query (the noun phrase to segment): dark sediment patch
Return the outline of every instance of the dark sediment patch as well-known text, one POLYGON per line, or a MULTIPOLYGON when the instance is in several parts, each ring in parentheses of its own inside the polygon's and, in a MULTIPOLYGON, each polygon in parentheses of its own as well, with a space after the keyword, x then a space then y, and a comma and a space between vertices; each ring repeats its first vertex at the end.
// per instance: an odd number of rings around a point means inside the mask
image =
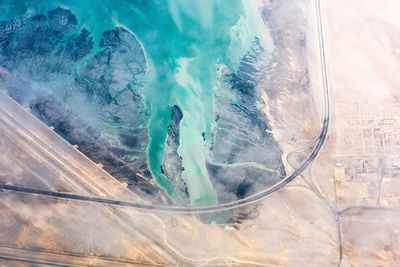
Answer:
POLYGON ((176 105, 174 105, 171 110, 171 122, 168 128, 168 133, 166 142, 165 147, 163 165, 162 167, 163 173, 167 178, 173 182, 178 193, 181 197, 183 199, 187 202, 189 201, 189 197, 187 188, 186 184, 183 179, 182 174, 184 170, 182 161, 182 157, 178 154, 178 150, 180 143, 180 123, 183 117, 182 110, 176 105))
POLYGON ((149 181, 152 177, 148 169, 146 155, 146 148, 148 141, 147 119, 148 115, 140 92, 144 78, 147 63, 141 47, 137 39, 124 28, 119 27, 105 31, 100 41, 101 51, 94 52, 94 40, 87 28, 77 28, 78 21, 75 15, 69 10, 57 8, 45 14, 38 14, 31 17, 24 16, 9 20, 0 21, 0 65, 13 75, 3 80, 2 85, 8 91, 9 95, 25 106, 30 106, 34 114, 48 125, 54 126, 56 132, 72 144, 78 145, 80 150, 94 161, 103 165, 106 170, 119 180, 127 183, 130 189, 145 196, 150 195, 155 199, 162 192, 149 181))
POLYGON ((281 159, 282 151, 272 135, 266 117, 261 110, 265 104, 261 101, 260 92, 257 86, 260 73, 259 59, 264 51, 256 37, 253 43, 251 50, 244 56, 236 72, 226 70, 222 77, 224 88, 217 91, 216 96, 216 126, 213 133, 213 140, 210 155, 210 160, 207 164, 207 170, 218 196, 219 202, 228 202, 243 198, 271 186, 285 177, 285 170, 281 159))

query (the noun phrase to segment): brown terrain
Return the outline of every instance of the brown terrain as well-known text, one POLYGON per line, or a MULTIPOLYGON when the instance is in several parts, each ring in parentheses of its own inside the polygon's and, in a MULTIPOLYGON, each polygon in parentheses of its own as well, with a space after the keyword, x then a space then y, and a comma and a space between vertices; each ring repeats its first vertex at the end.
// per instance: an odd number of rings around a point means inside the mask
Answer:
MULTIPOLYGON (((202 215, 153 211, 0 189, 0 266, 284 266, 400 266, 400 90, 400 28, 399 3, 394 0, 321 0, 322 30, 325 42, 321 48, 316 4, 320 1, 307 0, 293 1, 286 0, 266 1, 261 13, 276 47, 269 57, 268 73, 263 84, 263 98, 274 136, 282 147, 285 166, 288 172, 298 168, 310 154, 320 133, 324 114, 323 90, 329 90, 331 113, 327 139, 318 156, 300 176, 286 186, 257 202, 257 215, 234 224, 225 225, 203 222, 202 215), (325 53, 326 66, 321 63, 320 47, 325 53), (326 85, 321 77, 325 70, 327 75, 326 85)), ((0 183, 9 185, 138 203, 150 203, 135 195, 119 182, 61 138, 3 93, 0 94, 0 183)), ((10 75, 0 68, 0 81, 10 75)), ((240 213, 245 206, 232 211, 240 213)))

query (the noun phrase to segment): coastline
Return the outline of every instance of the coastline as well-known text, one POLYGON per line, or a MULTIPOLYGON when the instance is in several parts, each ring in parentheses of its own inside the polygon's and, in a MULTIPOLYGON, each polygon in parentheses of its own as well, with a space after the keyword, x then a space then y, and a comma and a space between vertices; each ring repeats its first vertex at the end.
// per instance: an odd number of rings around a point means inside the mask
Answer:
MULTIPOLYGON (((305 11, 311 8, 304 8, 305 0, 294 4, 286 0, 281 0, 266 4, 262 11, 264 21, 271 30, 271 35, 275 45, 274 50, 269 54, 267 70, 261 87, 263 100, 265 104, 264 111, 268 118, 274 135, 284 152, 283 160, 287 161, 284 156, 298 147, 305 146, 317 138, 320 130, 319 107, 315 100, 314 79, 319 79, 319 72, 315 73, 310 71, 309 53, 308 46, 317 45, 317 41, 310 33, 309 25, 314 23, 305 11), (282 20, 283 16, 287 21, 282 20)), ((314 67, 314 61, 310 64, 314 67)))

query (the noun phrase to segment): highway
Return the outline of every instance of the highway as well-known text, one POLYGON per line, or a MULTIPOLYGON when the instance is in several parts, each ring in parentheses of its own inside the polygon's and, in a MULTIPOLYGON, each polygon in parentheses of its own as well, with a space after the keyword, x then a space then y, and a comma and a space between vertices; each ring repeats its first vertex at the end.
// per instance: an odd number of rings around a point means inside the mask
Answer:
POLYGON ((320 0, 315 0, 317 15, 317 19, 318 31, 322 81, 323 99, 324 106, 322 124, 322 129, 316 144, 307 160, 302 163, 292 174, 273 186, 248 197, 235 201, 212 206, 196 207, 167 206, 139 203, 128 201, 112 199, 101 197, 82 195, 70 193, 56 192, 48 190, 30 188, 21 186, 6 184, 0 184, 0 190, 3 190, 18 193, 31 194, 57 198, 68 199, 79 201, 94 202, 103 204, 127 207, 144 210, 150 210, 160 212, 187 213, 204 213, 231 210, 239 207, 258 202, 284 187, 291 182, 303 172, 314 160, 318 155, 325 143, 328 133, 330 121, 330 92, 326 67, 326 60, 325 43, 321 11, 320 0))
MULTIPOLYGON (((1 103, 0 114, 0 133, 3 138, 8 139, 17 144, 22 149, 44 165, 57 175, 57 179, 52 179, 49 175, 47 178, 49 182, 60 180, 66 181, 69 187, 68 189, 81 195, 115 198, 116 196, 134 201, 140 201, 140 199, 114 179, 111 175, 106 179, 99 178, 106 176, 98 166, 91 161, 85 162, 85 157, 76 149, 71 151, 72 146, 64 141, 45 125, 40 123, 34 116, 27 112, 14 101, 7 96, 1 93, 0 98, 1 103), (22 121, 26 123, 22 125, 17 121, 22 121)), ((117 206, 100 206, 100 211, 104 217, 111 218, 116 227, 120 228, 127 235, 135 237, 139 240, 145 238, 154 244, 152 253, 154 259, 162 259, 165 263, 182 262, 181 256, 174 251, 166 247, 157 246, 163 243, 159 236, 141 227, 131 227, 136 224, 139 225, 145 225, 150 222, 143 216, 138 217, 135 210, 123 211, 117 206)), ((40 197, 40 194, 24 194, 23 197, 40 197)), ((142 257, 146 259, 146 262, 152 262, 152 258, 148 258, 142 253, 142 257)), ((14 153, 11 151, 5 150, 4 153, 14 153)), ((57 198, 57 200, 67 200, 64 198, 57 198)), ((7 191, 14 193, 18 191, 8 190, 7 191)), ((31 258, 28 254, 27 258, 31 258)))
POLYGON ((149 266, 170 266, 168 265, 161 265, 153 263, 140 262, 126 259, 121 259, 74 253, 61 252, 57 253, 53 251, 49 251, 32 247, 24 248, 13 245, 5 244, 0 243, 0 260, 14 261, 32 265, 49 266, 86 266, 90 267, 99 266, 149 266))

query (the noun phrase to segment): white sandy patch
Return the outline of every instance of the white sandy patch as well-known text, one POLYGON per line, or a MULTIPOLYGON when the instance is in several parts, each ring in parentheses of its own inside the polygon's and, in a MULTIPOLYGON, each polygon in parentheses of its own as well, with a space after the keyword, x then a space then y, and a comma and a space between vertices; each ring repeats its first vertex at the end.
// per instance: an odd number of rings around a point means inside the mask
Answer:
POLYGON ((388 43, 385 44, 384 39, 400 38, 395 36, 389 36, 390 31, 384 32, 379 37, 377 31, 382 32, 390 25, 399 29, 400 19, 396 1, 369 0, 367 5, 364 1, 357 0, 347 1, 336 1, 328 0, 327 22, 328 42, 330 46, 328 56, 330 61, 332 89, 338 100, 348 102, 372 102, 376 103, 385 101, 393 97, 400 86, 399 74, 400 70, 400 65, 396 56, 392 54, 392 50, 388 49, 388 43))

